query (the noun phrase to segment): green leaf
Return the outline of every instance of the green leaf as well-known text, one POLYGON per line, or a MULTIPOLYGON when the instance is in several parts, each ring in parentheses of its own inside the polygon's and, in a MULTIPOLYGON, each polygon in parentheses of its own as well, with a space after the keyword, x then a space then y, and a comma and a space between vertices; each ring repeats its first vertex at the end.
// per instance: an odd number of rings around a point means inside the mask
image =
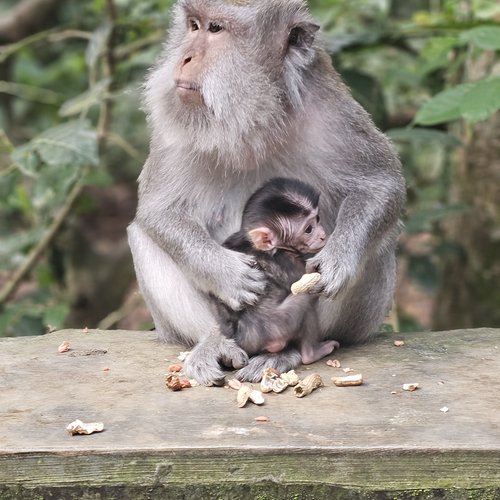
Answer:
POLYGON ((42 88, 36 86, 24 84, 5 81, 0 81, 0 93, 4 93, 12 95, 25 100, 37 101, 41 103, 52 104, 56 103, 59 99, 59 95, 55 92, 51 90, 42 88))
POLYGON ((463 41, 470 42, 482 49, 489 50, 500 50, 500 27, 496 26, 479 26, 463 32, 460 37, 463 41))
POLYGON ((82 166, 98 164, 97 141, 97 136, 94 130, 91 130, 88 122, 73 121, 51 129, 39 136, 38 144, 37 148, 43 160, 48 164, 53 165, 70 164, 82 166))
POLYGON ((64 322, 69 314, 69 306, 63 303, 51 306, 46 309, 43 318, 43 322, 45 326, 50 326, 54 328, 59 329, 64 326, 64 322))
POLYGON ((17 165, 19 169, 25 176, 32 177, 37 177, 40 164, 40 159, 35 150, 31 150, 26 144, 16 149, 12 152, 11 157, 17 165))
POLYGON ((76 115, 87 111, 92 106, 101 102, 106 96, 108 86, 110 82, 109 78, 98 82, 89 90, 65 102, 61 107, 59 111, 59 116, 66 117, 76 115))
POLYGON ((18 184, 13 190, 11 194, 9 195, 8 200, 10 206, 19 210, 27 219, 31 219, 33 215, 33 206, 26 186, 22 184, 18 184))
POLYGON ((0 238, 0 263, 8 266, 7 262, 11 260, 14 256, 39 240, 43 234, 43 228, 35 228, 24 232, 19 233, 15 233, 3 238, 0 238))
POLYGON ((468 122, 475 123, 486 119, 494 113, 500 108, 500 77, 493 77, 473 83, 471 88, 464 96, 460 105, 461 114, 468 122))
POLYGON ((17 336, 38 335, 44 333, 43 325, 40 316, 37 312, 36 307, 24 302, 6 305, 6 307, 0 312, 0 337, 11 336, 17 336))
POLYGON ((430 256, 410 256, 409 261, 409 276, 412 281, 428 292, 435 292, 439 283, 439 278, 437 268, 435 264, 430 256))
POLYGON ((430 39, 423 48, 421 52, 422 64, 420 64, 417 70, 419 74, 424 75, 441 68, 448 68, 450 64, 449 55, 451 50, 458 45, 461 45, 461 41, 456 37, 446 36, 448 37, 435 37, 430 39))
POLYGON ((405 223, 405 230, 408 234, 431 230, 434 223, 446 217, 461 214, 466 212, 470 209, 464 205, 457 204, 444 207, 440 207, 428 210, 420 210, 408 218, 405 223))
POLYGON ((440 123, 447 122, 462 118, 472 123, 478 122, 487 118, 500 109, 500 77, 494 77, 483 80, 459 85, 439 93, 421 107, 416 116, 413 122, 425 125, 432 125, 440 123))
POLYGON ((418 147, 427 145, 430 143, 437 143, 449 148, 458 147, 461 143, 455 136, 448 132, 426 128, 395 128, 386 132, 393 141, 411 143, 418 147))
POLYGON ((417 113, 414 120, 415 123, 425 125, 432 125, 455 120, 462 117, 461 102, 463 98, 474 85, 471 83, 466 83, 454 87, 441 92, 436 95, 422 106, 417 113))
POLYGON ((424 331, 425 327, 415 318, 408 316, 402 315, 400 318, 400 323, 399 327, 401 332, 411 332, 424 331))
POLYGON ((41 164, 54 165, 71 165, 78 167, 89 165, 97 165, 99 161, 97 146, 97 135, 95 130, 91 129, 88 121, 75 120, 49 129, 22 146, 13 151, 12 158, 27 175, 38 176, 38 171, 41 164))
POLYGON ((7 154, 5 155, 9 154, 13 151, 14 147, 7 136, 4 130, 0 129, 0 155, 7 154))
POLYGON ((73 164, 66 164, 64 165, 48 165, 44 166, 43 171, 34 184, 31 195, 31 201, 39 217, 46 215, 50 217, 53 212, 55 207, 63 203, 69 191, 74 185, 76 181, 80 176, 81 170, 73 164))
POLYGON ((112 176, 104 170, 100 169, 93 169, 89 170, 83 180, 86 185, 90 185, 102 187, 107 187, 113 185, 114 181, 112 176))

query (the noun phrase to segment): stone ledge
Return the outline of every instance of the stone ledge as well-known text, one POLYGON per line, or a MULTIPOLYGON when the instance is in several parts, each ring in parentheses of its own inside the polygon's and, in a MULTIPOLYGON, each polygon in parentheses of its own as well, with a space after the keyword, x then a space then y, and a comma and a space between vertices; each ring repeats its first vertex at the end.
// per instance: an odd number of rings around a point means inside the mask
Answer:
POLYGON ((316 371, 327 385, 304 399, 296 399, 290 389, 279 395, 268 395, 264 406, 235 407, 235 391, 230 389, 197 387, 174 393, 165 388, 165 371, 183 348, 158 343, 153 332, 63 330, 39 337, 0 340, 0 499, 49 498, 232 498, 394 498, 410 496, 417 498, 500 498, 500 401, 496 389, 500 368, 500 330, 486 329, 381 335, 374 343, 340 350, 334 355, 343 365, 362 372, 365 382, 361 387, 339 388, 331 385, 330 377, 344 373, 326 365, 324 361, 297 370, 302 376, 316 371), (64 427, 75 419, 105 422, 105 432, 89 436, 69 436, 64 427), (70 342, 73 350, 59 355, 56 348, 64 339, 70 342), (401 391, 402 383, 419 382, 420 388, 414 392, 401 391), (271 421, 260 424, 253 419, 263 414, 271 421), (394 347, 394 339, 404 339, 404 347, 394 347))

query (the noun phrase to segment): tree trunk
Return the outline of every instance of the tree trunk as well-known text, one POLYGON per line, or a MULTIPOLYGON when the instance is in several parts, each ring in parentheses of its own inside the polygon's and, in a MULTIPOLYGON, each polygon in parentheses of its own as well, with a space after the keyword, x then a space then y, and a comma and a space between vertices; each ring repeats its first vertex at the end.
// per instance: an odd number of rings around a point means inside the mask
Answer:
POLYGON ((435 329, 456 328, 500 325, 500 113, 498 112, 489 119, 474 126, 470 136, 457 161, 457 165, 452 180, 452 201, 464 203, 470 207, 468 212, 447 222, 445 229, 445 238, 447 242, 457 242, 462 250, 448 259, 444 267, 443 282, 436 306, 435 329))

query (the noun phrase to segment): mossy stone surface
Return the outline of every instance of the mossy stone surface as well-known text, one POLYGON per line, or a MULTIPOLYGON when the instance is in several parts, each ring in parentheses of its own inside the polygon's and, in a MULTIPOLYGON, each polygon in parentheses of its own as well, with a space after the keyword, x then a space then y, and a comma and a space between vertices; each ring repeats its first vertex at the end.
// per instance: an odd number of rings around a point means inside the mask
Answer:
POLYGON ((0 340, 0 499, 139 499, 261 498, 292 499, 397 499, 401 498, 500 499, 500 400, 497 389, 500 372, 500 330, 485 329, 381 335, 372 343, 340 350, 332 356, 341 362, 342 368, 331 368, 322 361, 297 370, 301 376, 319 372, 326 386, 299 400, 291 390, 266 396, 265 405, 237 408, 235 390, 217 387, 196 387, 172 393, 165 387, 165 373, 183 348, 159 343, 153 332, 63 330, 39 337, 0 340), (105 432, 88 436, 69 436, 64 427, 75 419, 104 422, 105 432), (363 374, 363 386, 340 388, 332 385, 330 377, 341 375, 347 366, 363 374), (70 341, 71 351, 60 354, 56 349, 63 340, 70 341), (419 389, 413 392, 402 391, 403 383, 419 382, 419 389), (265 414, 271 421, 262 423, 253 419, 265 414), (406 341, 403 347, 394 347, 396 338, 406 341))

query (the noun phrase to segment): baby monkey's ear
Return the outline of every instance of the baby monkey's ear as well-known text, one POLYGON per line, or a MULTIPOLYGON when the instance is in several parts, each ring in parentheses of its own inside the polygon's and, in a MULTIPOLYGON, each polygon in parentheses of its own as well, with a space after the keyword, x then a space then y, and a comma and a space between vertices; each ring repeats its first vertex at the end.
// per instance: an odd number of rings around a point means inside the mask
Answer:
POLYGON ((251 242, 256 249, 262 251, 269 251, 274 249, 277 245, 277 237, 275 233, 270 229, 266 227, 260 227, 248 231, 248 236, 251 242))

